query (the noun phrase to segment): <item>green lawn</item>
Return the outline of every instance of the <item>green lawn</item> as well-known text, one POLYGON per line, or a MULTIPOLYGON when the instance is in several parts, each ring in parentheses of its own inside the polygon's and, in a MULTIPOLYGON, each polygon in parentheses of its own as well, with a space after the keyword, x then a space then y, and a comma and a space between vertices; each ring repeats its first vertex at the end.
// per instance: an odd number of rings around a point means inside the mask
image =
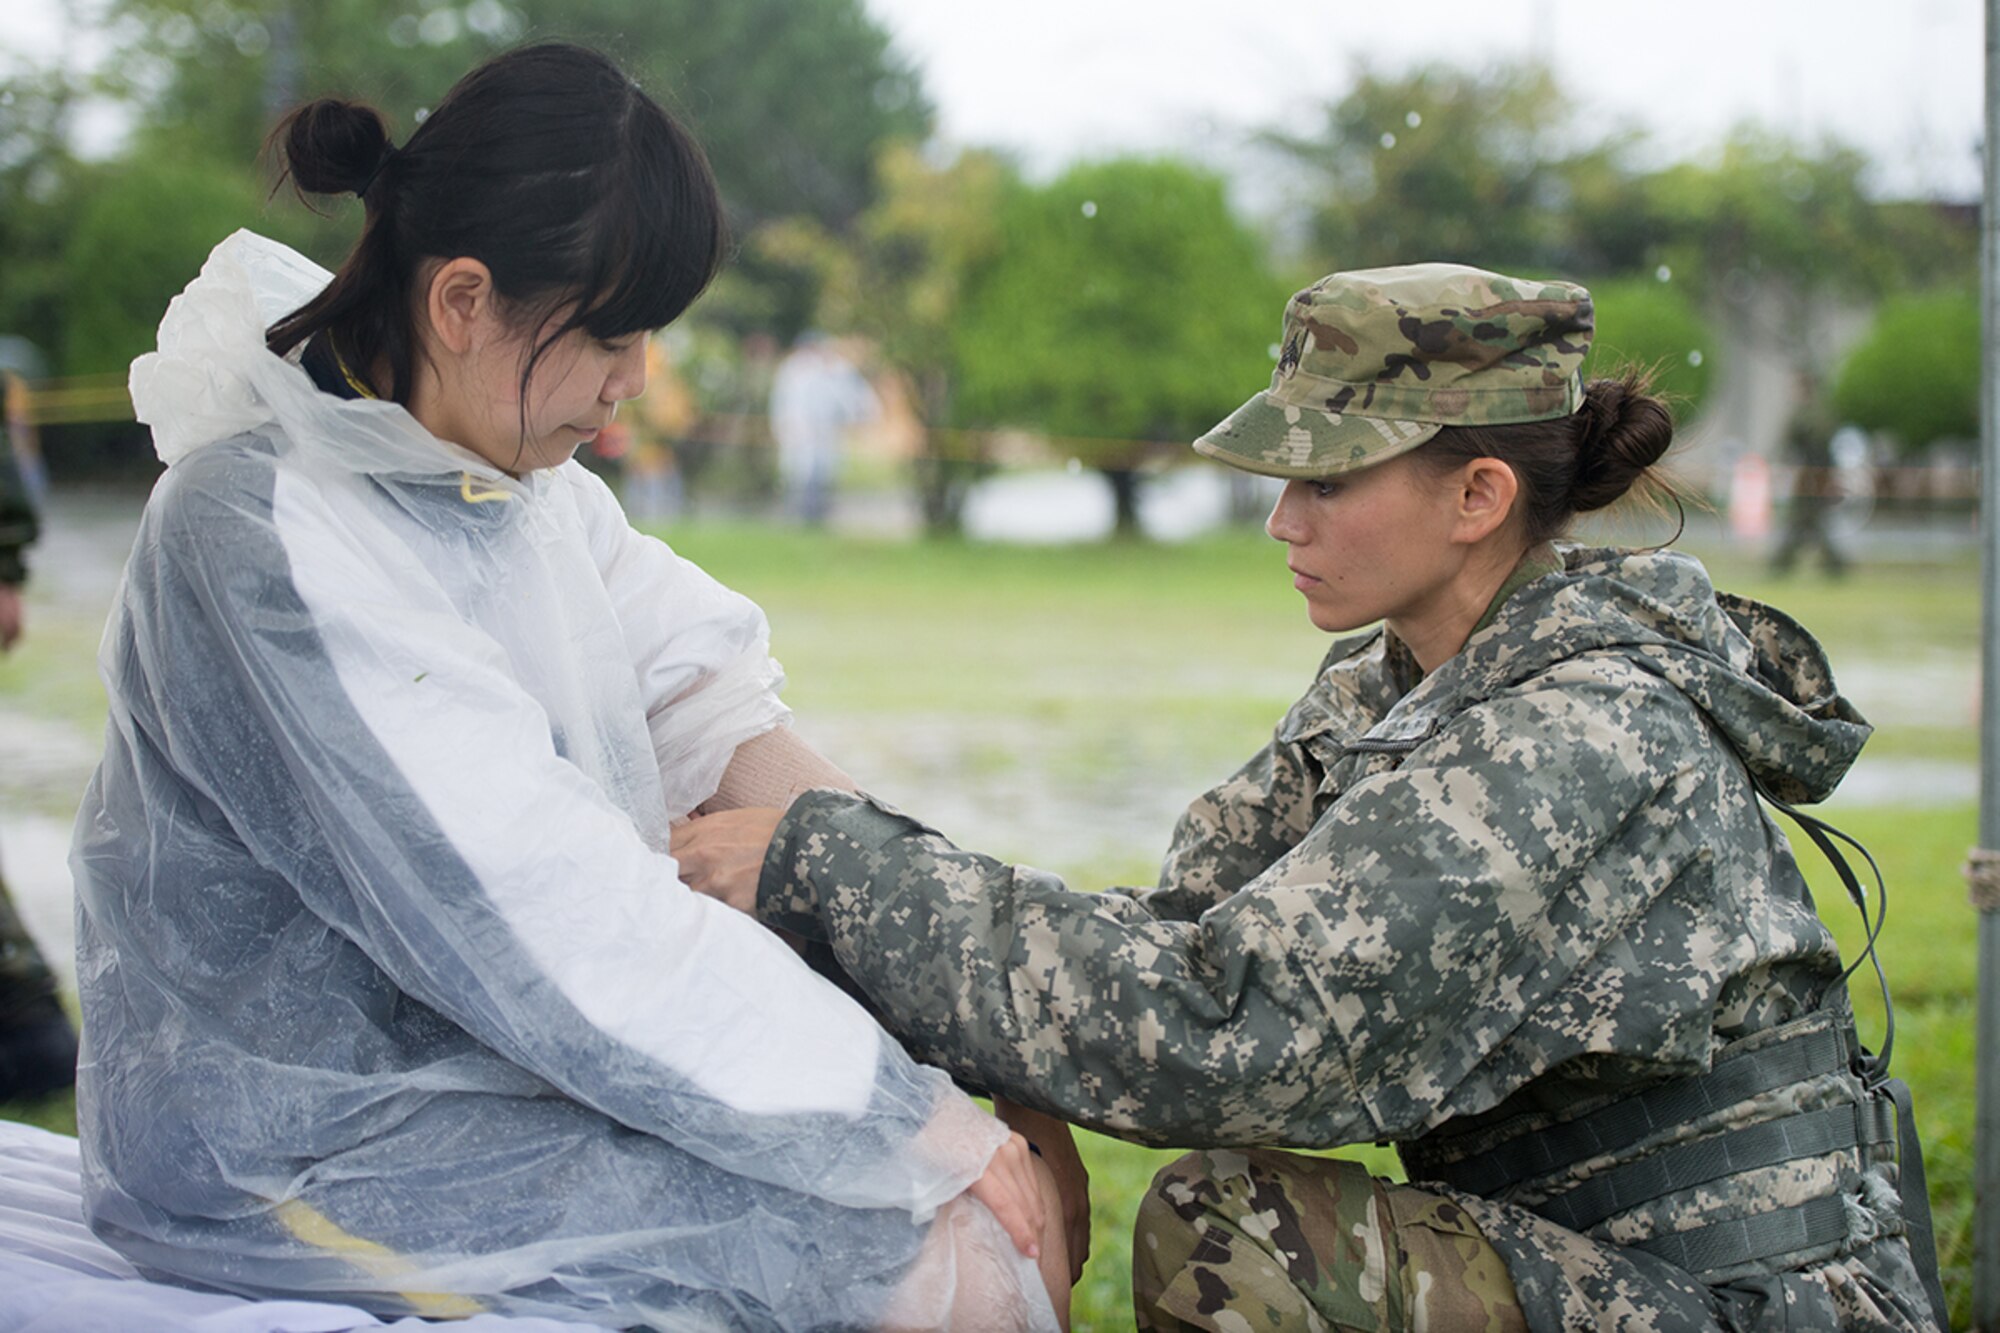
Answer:
MULTIPOLYGON (((678 549, 766 606, 800 726, 873 788, 989 852, 1055 869, 1080 888, 1149 881, 1176 806, 1250 753, 1306 682, 1326 642, 1304 620, 1275 544, 1247 532, 1170 547, 1134 544, 1035 549, 871 541, 718 523, 668 533, 678 549)), ((1873 849, 1890 881, 1891 910, 1882 952, 1898 997, 1897 1070, 1913 1084, 1927 1140, 1947 1274, 1957 1308, 1964 1310, 1973 1106, 1974 921, 1957 867, 1975 838, 1974 809, 1963 800, 1942 808, 1841 808, 1834 819, 1873 849)), ((1973 763, 1977 744, 1962 718, 1970 699, 1901 698, 1894 681, 1915 662, 1953 682, 1976 672, 1979 640, 1977 566, 1970 556, 1865 568, 1840 585, 1805 579, 1774 584, 1750 561, 1713 558, 1719 584, 1780 603, 1826 641, 1838 671, 1889 685, 1872 751, 1914 761, 1973 763)), ((1094 1255, 1076 1300, 1078 1330, 1127 1328, 1128 1226, 1147 1179, 1171 1156, 1085 1135, 1096 1186, 1094 1255)), ((101 716, 86 687, 94 635, 77 632, 0 668, 0 704, 63 716, 93 730, 101 716)), ((1827 916, 1850 942, 1856 935, 1838 887, 1802 852, 1827 916)), ((0 1107, 0 1113, 68 1128, 74 1107, 62 1101, 39 1107, 0 1107)), ((1867 1035, 1880 1030, 1866 990, 1858 986, 1867 1035)), ((1367 1160, 1386 1170, 1392 1158, 1372 1149, 1367 1160)))

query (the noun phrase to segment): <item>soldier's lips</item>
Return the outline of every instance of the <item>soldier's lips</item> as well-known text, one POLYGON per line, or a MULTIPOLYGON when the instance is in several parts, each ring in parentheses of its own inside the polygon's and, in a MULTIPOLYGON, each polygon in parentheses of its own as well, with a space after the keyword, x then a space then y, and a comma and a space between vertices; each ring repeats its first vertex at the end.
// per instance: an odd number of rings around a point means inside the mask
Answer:
POLYGON ((1294 576, 1294 587, 1302 592, 1320 584, 1322 580, 1292 567, 1288 566, 1294 576))

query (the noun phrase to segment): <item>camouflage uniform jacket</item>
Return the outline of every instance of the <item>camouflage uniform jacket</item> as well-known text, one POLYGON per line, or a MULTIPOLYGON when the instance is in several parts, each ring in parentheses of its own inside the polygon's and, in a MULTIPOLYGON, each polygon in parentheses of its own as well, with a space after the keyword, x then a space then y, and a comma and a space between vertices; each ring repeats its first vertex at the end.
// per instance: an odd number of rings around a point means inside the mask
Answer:
POLYGON ((20 585, 26 578, 24 551, 38 536, 37 517, 27 488, 14 455, 11 442, 4 427, 0 427, 0 585, 20 585))
MULTIPOLYGON (((1822 800, 1850 765, 1870 729, 1837 692, 1819 645, 1781 613, 1715 592, 1700 564, 1680 554, 1569 550, 1560 569, 1508 591, 1458 655, 1424 677, 1401 644, 1381 631, 1339 641, 1268 747, 1183 815, 1156 889, 1079 894, 1046 873, 968 853, 880 803, 824 792, 801 797, 775 835, 759 887, 759 916, 832 953, 916 1055, 968 1080, 1117 1136, 1160 1145, 1277 1144, 1319 1148, 1372 1140, 1417 1141, 1524 1115, 1556 1121, 1652 1080, 1705 1071, 1720 1052, 1790 1025, 1849 1022, 1838 957, 1783 836, 1757 802, 1750 775, 1787 802, 1822 800)), ((1544 1181, 1465 1201, 1508 1263, 1533 1327, 1587 1329, 1641 1312, 1650 1328, 1924 1328, 1931 1322, 1904 1243, 1890 1165, 1849 1151, 1669 1195, 1577 1235, 1519 1207, 1544 1181), (1850 1234, 1819 1252, 1697 1279, 1625 1242, 1840 1191, 1850 1234)), ((1724 1109, 1702 1124, 1666 1127, 1626 1156, 1734 1123, 1857 1099, 1860 1082, 1845 1071, 1724 1109)))

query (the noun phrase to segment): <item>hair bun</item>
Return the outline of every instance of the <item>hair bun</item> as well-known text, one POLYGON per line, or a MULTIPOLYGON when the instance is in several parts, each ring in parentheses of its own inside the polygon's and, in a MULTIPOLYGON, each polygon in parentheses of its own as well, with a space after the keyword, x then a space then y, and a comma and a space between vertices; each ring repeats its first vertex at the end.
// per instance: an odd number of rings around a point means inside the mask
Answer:
POLYGON ((287 172, 300 191, 318 194, 365 193, 394 151, 384 119, 376 110, 362 103, 323 97, 292 110, 273 131, 272 141, 281 145, 287 172))
POLYGON ((1647 392, 1647 382, 1635 373, 1620 378, 1592 380, 1586 387, 1584 401, 1578 412, 1577 466, 1568 499, 1573 512, 1593 511, 1615 503, 1645 479, 1673 441, 1673 415, 1661 400, 1647 392))

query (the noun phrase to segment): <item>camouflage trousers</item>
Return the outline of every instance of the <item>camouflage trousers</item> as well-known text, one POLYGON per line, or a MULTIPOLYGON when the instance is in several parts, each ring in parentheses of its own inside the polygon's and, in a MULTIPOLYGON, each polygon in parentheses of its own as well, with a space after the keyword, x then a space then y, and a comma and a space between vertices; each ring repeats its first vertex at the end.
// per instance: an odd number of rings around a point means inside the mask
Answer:
POLYGON ((1158 1173, 1138 1213, 1133 1246, 1133 1296, 1137 1328, 1167 1333, 1188 1330, 1237 1333, 1266 1330, 1482 1330, 1486 1333, 1525 1333, 1526 1323, 1505 1265, 1468 1216, 1447 1198, 1376 1178, 1357 1163, 1271 1150, 1215 1150, 1187 1154, 1158 1173))
POLYGON ((57 988, 55 979, 15 909, 4 880, 0 877, 0 1028, 45 1019, 53 1006, 57 988))

